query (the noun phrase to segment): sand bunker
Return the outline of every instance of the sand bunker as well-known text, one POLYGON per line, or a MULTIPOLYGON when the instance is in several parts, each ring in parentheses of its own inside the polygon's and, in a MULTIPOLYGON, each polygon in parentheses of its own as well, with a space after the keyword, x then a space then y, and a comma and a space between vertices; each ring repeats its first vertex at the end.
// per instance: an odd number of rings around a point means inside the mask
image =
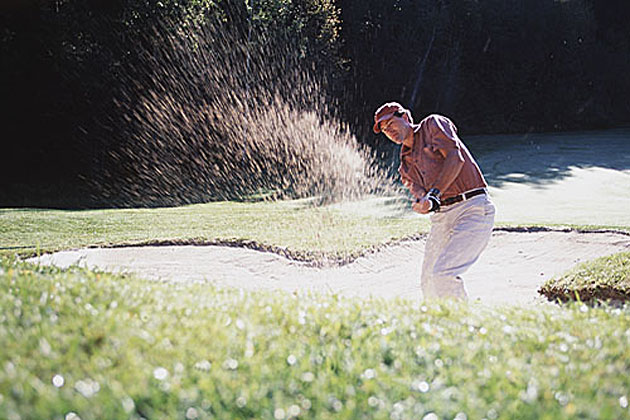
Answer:
MULTIPOLYGON (((207 281, 223 287, 234 287, 252 290, 314 291, 363 298, 372 297, 422 299, 419 287, 420 269, 425 243, 422 239, 406 241, 387 247, 342 266, 317 268, 308 263, 293 261, 272 253, 240 248, 217 246, 158 246, 80 249, 45 255, 30 260, 65 267, 76 264, 106 271, 134 273, 143 278, 178 282, 195 281, 207 281)), ((471 300, 489 304, 521 304, 540 303, 545 301, 536 291, 544 281, 584 261, 630 249, 630 235, 612 232, 585 233, 554 231, 518 232, 497 230, 493 234, 488 247, 480 259, 464 276, 471 300)))

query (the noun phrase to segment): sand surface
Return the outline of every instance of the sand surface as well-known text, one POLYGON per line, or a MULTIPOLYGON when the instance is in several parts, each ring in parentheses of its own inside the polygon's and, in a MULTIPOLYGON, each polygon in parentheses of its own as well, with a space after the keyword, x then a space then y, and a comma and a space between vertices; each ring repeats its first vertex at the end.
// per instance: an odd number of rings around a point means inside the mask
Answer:
MULTIPOLYGON (((372 297, 422 299, 419 283, 420 270, 424 249, 424 239, 401 242, 360 258, 346 265, 317 268, 308 263, 293 261, 272 253, 240 248, 216 246, 158 246, 80 249, 39 256, 39 263, 66 267, 76 264, 106 271, 134 273, 143 278, 178 282, 197 281, 208 281, 223 287, 233 287, 251 290, 270 290, 331 292, 353 297, 367 298, 372 297)), ((537 304, 545 301, 536 291, 547 279, 562 273, 581 262, 622 251, 630 250, 630 236, 620 233, 607 232, 587 233, 551 231, 527 232, 512 232, 497 230, 493 234, 488 247, 478 262, 465 274, 464 278, 471 300, 491 305, 514 304, 537 304)))

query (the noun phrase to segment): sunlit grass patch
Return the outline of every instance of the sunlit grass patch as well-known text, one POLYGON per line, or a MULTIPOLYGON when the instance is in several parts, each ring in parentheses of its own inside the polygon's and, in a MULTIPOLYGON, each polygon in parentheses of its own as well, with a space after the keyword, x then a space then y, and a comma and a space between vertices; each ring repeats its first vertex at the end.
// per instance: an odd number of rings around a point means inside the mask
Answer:
POLYGON ((383 419, 446 418, 623 418, 628 412, 630 354, 630 311, 626 308, 589 308, 584 306, 493 309, 442 302, 422 306, 409 301, 357 300, 328 296, 219 290, 207 283, 183 284, 152 282, 77 269, 67 271, 3 261, 0 272, 0 418, 63 418, 73 411, 82 419, 137 418, 383 419))
POLYGON ((146 209, 120 209, 73 211, 22 209, 0 209, 0 255, 32 255, 39 250, 43 252, 90 246, 106 246, 116 244, 141 244, 173 241, 202 243, 212 241, 251 241, 265 245, 286 248, 298 255, 324 254, 341 258, 358 254, 367 249, 389 241, 428 231, 428 220, 420 218, 395 217, 381 214, 358 214, 331 207, 313 206, 308 199, 271 202, 219 202, 178 207, 146 209))
POLYGON ((558 299, 562 301, 577 300, 593 302, 603 300, 625 301, 630 300, 630 252, 623 252, 610 256, 601 257, 593 261, 583 263, 561 276, 549 280, 541 287, 540 292, 552 300, 558 299))

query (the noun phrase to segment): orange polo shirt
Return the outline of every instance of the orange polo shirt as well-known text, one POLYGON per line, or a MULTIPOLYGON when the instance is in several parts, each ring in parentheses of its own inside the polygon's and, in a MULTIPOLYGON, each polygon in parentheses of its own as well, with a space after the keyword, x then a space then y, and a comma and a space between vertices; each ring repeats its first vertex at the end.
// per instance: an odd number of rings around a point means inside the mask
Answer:
POLYGON ((441 194, 443 200, 473 189, 487 187, 487 184, 476 162, 466 147, 457 135, 457 129, 450 119, 433 113, 421 121, 414 133, 414 141, 411 147, 402 144, 400 155, 401 164, 399 170, 403 183, 408 183, 410 192, 417 198, 423 197, 429 189, 433 187, 442 169, 445 159, 440 150, 447 153, 458 148, 464 160, 464 164, 460 172, 451 185, 441 194))

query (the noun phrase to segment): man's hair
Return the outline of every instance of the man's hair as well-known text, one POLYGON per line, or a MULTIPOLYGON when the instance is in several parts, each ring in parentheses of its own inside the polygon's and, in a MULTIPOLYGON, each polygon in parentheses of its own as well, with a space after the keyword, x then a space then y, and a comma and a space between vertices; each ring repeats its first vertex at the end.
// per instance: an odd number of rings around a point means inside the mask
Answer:
POLYGON ((413 119, 410 111, 397 102, 388 102, 381 106, 377 109, 374 115, 374 119, 375 123, 373 127, 373 131, 378 134, 381 130, 380 129, 380 123, 391 118, 391 116, 403 117, 406 116, 409 123, 413 125, 413 119))
POLYGON ((409 123, 413 124, 413 118, 409 109, 404 109, 404 111, 396 111, 393 115, 397 117, 402 117, 406 115, 409 122, 409 123))

